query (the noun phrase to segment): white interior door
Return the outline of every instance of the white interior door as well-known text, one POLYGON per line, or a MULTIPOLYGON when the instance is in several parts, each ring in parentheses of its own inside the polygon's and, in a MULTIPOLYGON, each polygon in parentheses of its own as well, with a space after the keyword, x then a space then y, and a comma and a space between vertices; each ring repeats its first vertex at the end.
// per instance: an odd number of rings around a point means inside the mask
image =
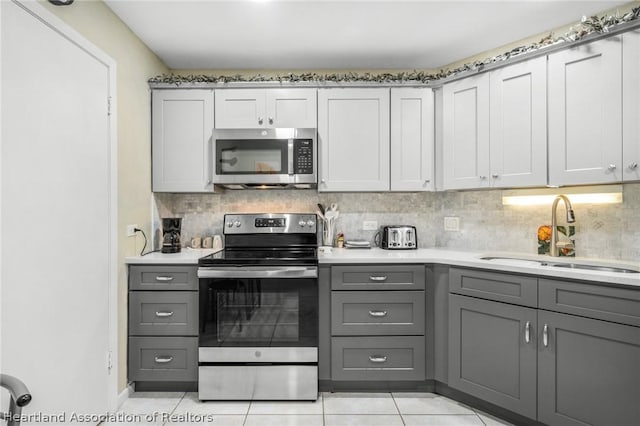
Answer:
POLYGON ((107 357, 115 332, 109 327, 116 307, 109 308, 115 281, 115 153, 108 107, 109 96, 114 90, 115 67, 109 58, 86 49, 77 37, 71 38, 57 27, 62 23, 38 4, 1 1, 2 100, 1 191, 2 208, 1 231, 1 371, 21 378, 32 392, 33 400, 23 413, 66 414, 65 423, 70 423, 71 413, 105 413, 115 392, 107 364, 107 357))

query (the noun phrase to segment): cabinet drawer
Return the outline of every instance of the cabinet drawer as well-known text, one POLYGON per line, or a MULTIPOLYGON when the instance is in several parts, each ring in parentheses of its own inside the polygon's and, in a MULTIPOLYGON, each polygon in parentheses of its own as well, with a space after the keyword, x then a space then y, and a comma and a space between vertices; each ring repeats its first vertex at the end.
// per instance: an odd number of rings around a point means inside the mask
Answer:
POLYGON ((425 265, 383 265, 379 266, 365 265, 360 266, 335 266, 331 268, 331 281, 333 290, 420 290, 425 288, 425 265))
POLYGON ((396 292, 382 291, 370 291, 366 292, 352 291, 332 292, 332 302, 331 306, 332 318, 332 335, 423 335, 425 328, 425 295, 423 291, 400 291, 396 292))
POLYGON ((179 291, 173 292, 150 291, 146 292, 129 292, 129 334, 134 335, 198 335, 198 325, 198 292, 183 292, 179 291))
POLYGON ((640 292, 636 289, 628 289, 578 283, 558 280, 539 279, 539 300, 540 308, 553 311, 572 314, 615 322, 629 325, 640 326, 640 292))
POLYGON ((394 336, 392 337, 338 337, 332 338, 332 380, 425 380, 425 337, 404 337, 394 336))
POLYGON ((129 337, 129 364, 128 368, 129 380, 134 381, 197 381, 198 353, 198 337, 129 337))
POLYGON ((129 290, 198 290, 197 266, 180 266, 174 265, 164 266, 152 265, 150 266, 134 265, 129 267, 129 290))
POLYGON ((523 276, 471 269, 459 268, 450 268, 449 273, 449 292, 530 307, 537 307, 538 303, 538 282, 537 278, 523 276))

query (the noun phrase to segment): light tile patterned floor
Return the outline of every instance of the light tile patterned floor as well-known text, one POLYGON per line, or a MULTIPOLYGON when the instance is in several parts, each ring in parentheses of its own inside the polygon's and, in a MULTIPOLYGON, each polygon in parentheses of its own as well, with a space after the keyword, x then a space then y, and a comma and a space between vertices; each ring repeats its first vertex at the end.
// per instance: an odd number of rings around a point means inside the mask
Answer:
POLYGON ((131 395, 121 408, 119 422, 102 423, 106 425, 196 425, 213 424, 217 426, 447 426, 505 426, 509 423, 442 396, 431 393, 322 393, 316 402, 297 401, 285 402, 273 402, 259 401, 247 402, 199 401, 196 393, 167 393, 139 392, 131 395))

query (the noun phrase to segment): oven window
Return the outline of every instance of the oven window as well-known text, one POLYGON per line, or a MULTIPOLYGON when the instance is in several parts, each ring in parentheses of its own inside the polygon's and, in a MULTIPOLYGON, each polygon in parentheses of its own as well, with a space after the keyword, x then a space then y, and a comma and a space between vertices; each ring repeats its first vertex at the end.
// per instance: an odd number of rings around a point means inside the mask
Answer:
POLYGON ((317 281, 313 279, 246 279, 214 279, 200 280, 200 346, 315 346, 317 342, 317 318, 318 310, 317 281))
POLYGON ((288 140, 216 140, 216 170, 218 175, 249 174, 288 174, 287 166, 288 140))

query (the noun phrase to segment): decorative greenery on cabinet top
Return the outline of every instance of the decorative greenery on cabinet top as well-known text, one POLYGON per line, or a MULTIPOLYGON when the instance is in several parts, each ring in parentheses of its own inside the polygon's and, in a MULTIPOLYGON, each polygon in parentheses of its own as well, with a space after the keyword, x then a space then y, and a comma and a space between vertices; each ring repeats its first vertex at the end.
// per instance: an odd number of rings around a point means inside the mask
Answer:
POLYGON ((470 62, 454 69, 443 70, 433 73, 422 71, 415 71, 392 73, 365 73, 361 74, 353 72, 319 74, 312 72, 298 74, 292 73, 286 73, 274 76, 267 76, 259 74, 253 76, 231 75, 185 75, 165 74, 151 78, 147 81, 152 84, 170 84, 178 86, 182 84, 220 84, 240 82, 308 83, 415 83, 424 84, 433 83, 469 71, 481 71, 486 65, 495 64, 525 54, 564 43, 572 43, 582 40, 586 35, 608 33, 618 26, 637 20, 640 16, 640 7, 636 7, 626 13, 599 17, 595 16, 589 17, 583 16, 581 22, 572 28, 562 36, 556 37, 551 33, 535 43, 517 47, 507 52, 479 61, 470 62))

